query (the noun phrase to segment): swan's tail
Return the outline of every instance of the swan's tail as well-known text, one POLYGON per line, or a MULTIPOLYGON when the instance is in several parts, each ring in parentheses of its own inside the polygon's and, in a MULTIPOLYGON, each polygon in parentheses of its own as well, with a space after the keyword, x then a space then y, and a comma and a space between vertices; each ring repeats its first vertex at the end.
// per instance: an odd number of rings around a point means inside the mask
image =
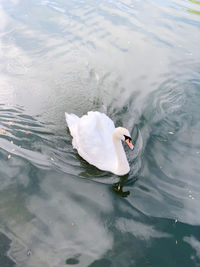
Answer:
POLYGON ((67 124, 69 128, 73 127, 73 125, 75 125, 78 121, 80 118, 74 114, 70 113, 72 114, 65 113, 65 116, 67 124))
POLYGON ((76 124, 77 124, 80 118, 74 114, 71 114, 65 113, 65 116, 67 124, 70 130, 71 135, 73 136, 75 128, 76 128, 76 124))

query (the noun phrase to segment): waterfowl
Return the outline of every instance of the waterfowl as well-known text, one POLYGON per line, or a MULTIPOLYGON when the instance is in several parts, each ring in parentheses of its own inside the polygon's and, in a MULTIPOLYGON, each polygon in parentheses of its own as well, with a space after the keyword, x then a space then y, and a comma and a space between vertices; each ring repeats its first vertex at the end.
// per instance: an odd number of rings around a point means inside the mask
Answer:
POLYGON ((89 111, 85 116, 79 117, 74 114, 65 113, 66 121, 73 139, 72 142, 73 148, 77 149, 79 155, 89 163, 93 165, 102 170, 111 172, 117 175, 123 175, 127 174, 130 170, 129 164, 121 141, 125 141, 132 150, 134 148, 131 137, 129 132, 126 128, 120 127, 115 128, 114 122, 105 114, 97 111, 89 111))

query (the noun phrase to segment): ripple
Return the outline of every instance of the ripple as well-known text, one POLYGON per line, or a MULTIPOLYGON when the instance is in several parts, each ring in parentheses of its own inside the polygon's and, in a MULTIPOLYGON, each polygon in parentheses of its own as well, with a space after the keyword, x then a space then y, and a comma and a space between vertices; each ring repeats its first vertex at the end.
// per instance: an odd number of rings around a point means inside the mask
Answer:
MULTIPOLYGON (((13 182, 13 177, 19 175, 22 170, 24 160, 29 165, 33 165, 38 168, 47 170, 53 167, 53 168, 61 171, 67 174, 75 175, 84 179, 89 179, 99 183, 112 184, 119 181, 119 177, 117 177, 113 174, 99 170, 94 166, 92 166, 79 156, 76 150, 72 149, 72 140, 68 130, 67 133, 66 129, 60 133, 56 132, 54 127, 52 124, 42 123, 28 114, 27 116, 23 108, 8 108, 2 105, 0 110, 1 120, 0 130, 1 129, 5 130, 5 133, 0 135, 0 143, 2 162, 1 160, 2 170, 4 165, 5 165, 4 171, 1 171, 2 177, 2 189, 6 187, 13 182), (5 177, 10 177, 10 179, 5 179, 5 177)), ((132 170, 129 176, 129 179, 134 179, 135 174, 139 171, 141 164, 140 156, 142 148, 142 138, 139 129, 130 129, 134 140, 135 147, 134 154, 127 150, 128 156, 132 170)), ((23 177, 20 182, 27 186, 28 181, 23 177)), ((28 167, 24 170, 28 172, 28 167)))
POLYGON ((73 264, 79 266, 107 265, 120 266, 129 264, 133 266, 195 266, 199 264, 198 241, 200 215, 199 210, 199 164, 200 148, 199 137, 200 125, 199 105, 200 101, 199 62, 199 5, 197 0, 149 1, 126 0, 122 1, 31 1, 28 6, 24 1, 1 1, 0 13, 2 20, 0 27, 0 81, 1 86, 0 99, 0 147, 0 224, 1 232, 13 242, 4 239, 11 249, 4 251, 18 266, 61 266, 73 264), (66 110, 81 116, 89 110, 98 110, 106 113, 117 124, 129 128, 135 145, 134 152, 126 151, 132 171, 126 176, 120 178, 107 172, 100 171, 83 160, 72 147, 71 140, 63 115, 66 110))
POLYGON ((41 153, 44 142, 48 143, 50 140, 49 136, 54 134, 47 130, 46 126, 39 122, 31 116, 25 115, 23 113, 23 109, 19 108, 9 108, 3 107, 3 109, 0 109, 1 119, 1 123, 0 127, 5 130, 5 134, 1 134, 1 139, 0 146, 4 153, 9 153, 13 156, 11 161, 14 161, 14 156, 19 157, 30 160, 31 163, 37 165, 41 167, 49 167, 49 161, 47 156, 41 153))
POLYGON ((136 199, 134 199, 135 206, 145 213, 166 218, 179 218, 179 220, 190 224, 198 224, 200 214, 196 212, 197 194, 199 189, 197 165, 199 158, 195 151, 199 150, 199 140, 196 133, 200 130, 199 120, 198 105, 200 97, 199 90, 199 82, 195 80, 185 82, 181 79, 166 79, 153 94, 147 97, 146 104, 142 117, 145 117, 139 125, 144 142, 143 162, 135 192, 136 199), (152 202, 147 204, 145 208, 141 206, 141 193, 146 200, 152 202), (157 210, 153 211, 151 207, 156 205, 157 210), (195 209, 195 216, 192 215, 195 209), (164 203, 167 203, 164 209, 164 203), (187 212, 185 209, 187 205, 187 212))

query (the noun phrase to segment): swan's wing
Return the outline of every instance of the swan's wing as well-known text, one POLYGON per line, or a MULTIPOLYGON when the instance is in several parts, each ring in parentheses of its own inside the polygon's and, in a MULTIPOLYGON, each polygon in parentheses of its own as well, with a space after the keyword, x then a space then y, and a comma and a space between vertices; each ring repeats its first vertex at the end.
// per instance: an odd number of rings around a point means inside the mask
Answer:
POLYGON ((104 114, 99 112, 88 112, 88 114, 80 118, 79 119, 73 128, 73 132, 70 131, 73 137, 73 145, 78 151, 81 157, 82 157, 91 164, 94 165, 100 169, 104 170, 113 171, 116 167, 117 159, 112 139, 112 134, 115 127, 113 121, 104 114))

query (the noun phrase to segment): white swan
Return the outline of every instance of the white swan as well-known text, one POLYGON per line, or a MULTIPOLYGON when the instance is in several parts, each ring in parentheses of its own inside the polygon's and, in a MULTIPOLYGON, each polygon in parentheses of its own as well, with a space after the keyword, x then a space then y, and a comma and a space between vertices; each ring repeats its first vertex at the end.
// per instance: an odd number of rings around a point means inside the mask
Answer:
POLYGON ((127 143, 132 150, 134 147, 131 141, 130 132, 126 129, 121 127, 115 128, 113 121, 107 116, 103 113, 90 111, 85 115, 80 118, 74 114, 65 113, 67 123, 71 134, 73 138, 72 143, 73 147, 77 149, 79 155, 91 164, 102 170, 108 171, 118 175, 123 175, 127 174, 130 170, 129 164, 127 160, 125 152, 121 142, 121 140, 127 143))

